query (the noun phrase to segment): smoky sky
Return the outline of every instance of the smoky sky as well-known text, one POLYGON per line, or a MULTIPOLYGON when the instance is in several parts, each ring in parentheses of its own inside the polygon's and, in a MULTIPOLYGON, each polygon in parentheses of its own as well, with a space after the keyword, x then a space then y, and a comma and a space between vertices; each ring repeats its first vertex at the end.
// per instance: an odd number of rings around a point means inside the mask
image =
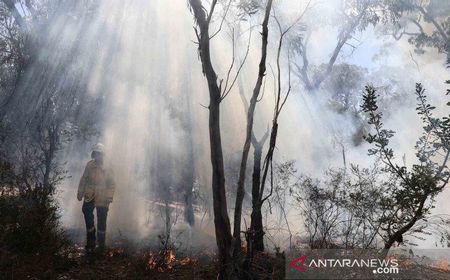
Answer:
MULTIPOLYGON (((80 18, 55 17, 46 48, 41 49, 41 57, 51 60, 51 69, 58 78, 58 64, 68 63, 66 54, 73 56, 69 70, 85 79, 84 95, 101 99, 97 109, 99 115, 98 134, 87 141, 78 139, 66 145, 60 155, 71 176, 58 187, 63 223, 66 227, 83 229, 81 203, 76 200, 77 185, 85 164, 90 158, 90 148, 98 140, 106 145, 107 164, 114 170, 117 186, 114 202, 110 206, 108 227, 111 232, 120 232, 133 238, 141 238, 153 233, 161 224, 157 211, 151 208, 154 202, 163 198, 182 201, 182 193, 188 174, 194 174, 192 180, 205 197, 210 198, 211 172, 209 154, 208 117, 208 92, 197 50, 193 18, 185 1, 102 0, 93 13, 80 18)), ((379 87, 390 86, 393 90, 385 97, 395 103, 398 96, 403 96, 399 106, 390 112, 385 126, 397 132, 392 142, 400 161, 404 155, 407 165, 415 163, 414 144, 421 132, 420 121, 410 104, 414 104, 414 88, 416 82, 422 82, 438 112, 445 113, 445 81, 449 76, 444 64, 445 56, 432 49, 427 49, 424 55, 417 55, 406 39, 398 41, 380 32, 378 27, 369 27, 352 35, 351 45, 345 46, 335 63, 356 65, 365 71, 360 90, 355 90, 354 101, 360 103, 363 85, 371 83, 379 87)), ((293 72, 292 93, 281 115, 275 161, 295 160, 299 172, 313 176, 320 176, 329 168, 343 167, 341 147, 345 147, 347 162, 365 165, 370 164, 366 144, 355 145, 351 139, 359 127, 351 114, 335 112, 329 104, 333 93, 321 87, 315 94, 308 93, 293 72)), ((228 171, 227 188, 232 190, 237 180, 235 174, 245 135, 245 110, 236 85, 221 105, 221 122, 225 164, 228 171)), ((326 63, 337 41, 338 30, 330 24, 339 18, 338 9, 340 1, 317 1, 306 14, 302 24, 314 30, 309 46, 311 66, 326 63), (318 23, 317 13, 323 15, 318 23)), ((244 56, 248 38, 251 38, 249 54, 240 74, 245 94, 249 98, 256 80, 260 51, 260 15, 255 15, 250 21, 242 23, 236 56, 240 58, 244 56)), ((272 119, 274 81, 270 68, 275 66, 276 47, 279 34, 272 17, 269 26, 269 67, 264 86, 264 98, 258 103, 255 115, 255 134, 262 137, 272 119)), ((219 79, 225 79, 232 60, 231 30, 225 23, 220 33, 211 41, 212 59, 219 79)), ((299 15, 305 6, 298 1, 283 0, 276 3, 275 9, 285 27, 299 15)), ((444 200, 449 194, 447 190, 438 196, 437 213, 449 212, 444 200)), ((283 49, 282 62, 283 89, 285 90, 288 72, 286 49, 283 49)), ((38 69, 28 69, 29 81, 39 81, 38 69)), ((221 21, 216 18, 211 29, 218 30, 221 21)), ((291 226, 301 232, 301 223, 296 221, 291 226)), ((224 11, 219 8, 217 15, 224 11)))

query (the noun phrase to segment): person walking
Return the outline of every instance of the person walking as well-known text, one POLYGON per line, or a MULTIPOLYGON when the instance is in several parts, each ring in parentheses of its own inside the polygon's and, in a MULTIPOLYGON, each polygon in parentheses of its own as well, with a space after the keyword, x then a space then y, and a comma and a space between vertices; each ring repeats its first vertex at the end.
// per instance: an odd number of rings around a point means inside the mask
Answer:
POLYGON ((86 249, 87 254, 91 254, 95 249, 97 239, 99 252, 103 252, 105 247, 107 217, 109 205, 113 200, 115 185, 111 170, 109 170, 104 167, 104 144, 98 143, 93 148, 91 156, 92 160, 89 161, 86 166, 78 187, 77 199, 80 201, 84 199, 82 209, 85 221, 87 234, 86 249), (94 208, 96 209, 97 217, 97 236, 94 220, 94 208))

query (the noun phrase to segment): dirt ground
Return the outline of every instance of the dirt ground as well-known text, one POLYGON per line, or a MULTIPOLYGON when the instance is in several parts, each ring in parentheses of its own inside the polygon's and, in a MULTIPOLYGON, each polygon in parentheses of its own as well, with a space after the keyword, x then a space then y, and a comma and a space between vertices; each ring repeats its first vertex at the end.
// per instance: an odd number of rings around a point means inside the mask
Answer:
POLYGON ((126 252, 121 249, 108 250, 103 254, 97 254, 93 256, 86 256, 82 248, 74 247, 68 255, 64 257, 56 257, 51 258, 40 256, 35 256, 21 257, 16 260, 13 267, 7 271, 2 272, 0 279, 112 279, 214 279, 216 274, 215 261, 209 256, 200 256, 194 260, 187 258, 174 259, 170 261, 170 265, 166 265, 164 257, 160 260, 163 265, 150 265, 152 253, 136 252, 132 254, 126 252))
MULTIPOLYGON (((216 257, 213 252, 206 250, 199 251, 189 256, 170 251, 162 253, 150 249, 128 252, 121 247, 106 250, 103 254, 98 254, 91 256, 86 256, 83 248, 75 245, 63 257, 50 259, 44 256, 33 256, 18 258, 12 271, 2 272, 0 279, 56 279, 60 280, 87 279, 155 279, 161 280, 168 279, 217 279, 216 257)), ((276 256, 264 253, 256 257, 252 269, 257 277, 252 279, 284 279, 284 271, 285 261, 280 255, 276 256)), ((445 280, 450 279, 450 271, 421 265, 410 266, 399 275, 395 279, 445 280)), ((326 279, 361 279, 356 271, 344 276, 340 271, 336 271, 326 279)), ((393 277, 379 276, 372 279, 394 279, 393 277)))

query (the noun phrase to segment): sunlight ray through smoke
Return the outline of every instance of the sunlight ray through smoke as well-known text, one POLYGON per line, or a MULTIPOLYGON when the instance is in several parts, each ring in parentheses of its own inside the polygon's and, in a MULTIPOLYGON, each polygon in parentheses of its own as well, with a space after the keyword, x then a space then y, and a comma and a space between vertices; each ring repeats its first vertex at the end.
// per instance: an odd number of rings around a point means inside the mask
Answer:
MULTIPOLYGON (((79 203, 74 200, 77 183, 84 164, 89 158, 91 144, 98 140, 106 144, 108 161, 113 167, 118 186, 115 201, 111 206, 108 224, 112 235, 123 233, 133 238, 143 238, 162 228, 159 213, 150 207, 154 201, 164 199, 183 201, 187 168, 192 165, 194 181, 206 196, 210 197, 210 172, 207 109, 208 95, 197 52, 192 17, 185 1, 131 1, 105 0, 100 2, 97 13, 75 23, 61 17, 52 32, 51 43, 58 38, 62 41, 42 55, 55 61, 55 67, 48 71, 56 71, 60 58, 56 51, 59 47, 67 52, 75 41, 78 46, 73 65, 74 71, 84 71, 89 80, 85 94, 100 99, 98 111, 102 114, 98 138, 89 143, 74 143, 64 151, 71 176, 63 185, 63 191, 60 195, 63 209, 63 221, 68 228, 83 228, 79 203)), ((329 167, 343 167, 341 145, 345 148, 348 162, 367 164, 366 145, 354 147, 351 138, 358 128, 351 115, 338 113, 329 107, 330 94, 321 89, 313 95, 307 94, 300 84, 296 83, 290 100, 281 116, 280 135, 277 147, 277 158, 281 161, 294 160, 301 173, 319 176, 329 167)), ((381 39, 377 39, 370 30, 370 50, 364 50, 365 42, 355 50, 351 59, 365 61, 361 66, 373 73, 388 66, 396 67, 389 71, 398 71, 399 67, 408 67, 404 75, 411 88, 420 76, 432 86, 440 84, 445 77, 445 69, 436 67, 418 72, 402 50, 409 47, 408 42, 395 42, 395 47, 388 59, 367 64, 367 55, 379 52, 385 47, 381 39), (394 65, 384 65, 389 59, 394 65)), ((225 164, 231 175, 227 180, 227 188, 234 190, 237 179, 234 175, 245 133, 244 108, 236 86, 223 102, 222 123, 225 164)), ((264 99, 257 105, 255 129, 256 135, 263 135, 272 119, 274 78, 269 68, 266 77, 264 99)), ((230 32, 225 26, 219 36, 212 40, 212 48, 220 80, 225 77, 232 58, 230 32)), ((248 99, 257 75, 256 67, 259 55, 259 25, 255 23, 249 57, 241 73, 245 93, 248 99)), ((406 128, 400 116, 413 113, 400 109, 387 124, 398 131, 399 140, 394 144, 400 148, 411 147, 404 151, 412 159, 412 143, 421 129, 406 128)), ((335 30, 324 28, 319 34, 330 39, 312 38, 313 52, 311 58, 317 65, 326 61, 334 45, 335 30)), ((273 61, 278 35, 276 27, 271 25, 269 58, 273 61)), ((242 37, 237 49, 238 57, 242 57, 246 44, 247 32, 242 37)), ((430 89, 431 97, 441 101, 439 94, 445 87, 437 87, 430 89)), ((288 1, 282 1, 277 11, 281 13, 286 8, 297 5, 288 1)), ((314 8, 331 15, 334 10, 319 3, 314 8)), ((300 233, 302 224, 297 217, 291 225, 300 233)), ((422 56, 416 59, 424 68, 430 65, 422 56)), ((307 17, 307 23, 315 24, 316 17, 307 17)), ((31 69, 30 80, 40 75, 31 69)), ((295 17, 296 13, 290 12, 286 19, 295 17)), ((287 69, 283 66, 283 75, 287 75, 287 69)), ((344 52, 353 52, 349 46, 344 52)), ((212 25, 217 29, 220 21, 212 25)), ((429 58, 437 61, 435 55, 429 58)), ((230 198, 229 207, 234 204, 230 198)))

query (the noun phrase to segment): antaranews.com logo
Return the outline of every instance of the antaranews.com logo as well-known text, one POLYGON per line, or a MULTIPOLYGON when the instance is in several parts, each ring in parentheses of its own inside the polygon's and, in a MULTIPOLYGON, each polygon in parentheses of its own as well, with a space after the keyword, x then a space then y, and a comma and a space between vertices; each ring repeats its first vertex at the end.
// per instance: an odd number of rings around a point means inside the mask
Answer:
POLYGON ((307 252, 291 252, 287 257, 286 279, 293 279, 372 279, 376 276, 387 276, 394 277, 399 274, 399 261, 395 258, 391 257, 385 258, 381 258, 377 256, 376 252, 368 250, 310 250, 307 252))
POLYGON ((292 268, 296 269, 301 272, 306 271, 307 268, 371 268, 373 274, 394 274, 399 272, 398 261, 395 259, 389 259, 385 260, 377 259, 320 259, 312 259, 308 262, 306 256, 301 256, 290 261, 289 264, 292 268))

